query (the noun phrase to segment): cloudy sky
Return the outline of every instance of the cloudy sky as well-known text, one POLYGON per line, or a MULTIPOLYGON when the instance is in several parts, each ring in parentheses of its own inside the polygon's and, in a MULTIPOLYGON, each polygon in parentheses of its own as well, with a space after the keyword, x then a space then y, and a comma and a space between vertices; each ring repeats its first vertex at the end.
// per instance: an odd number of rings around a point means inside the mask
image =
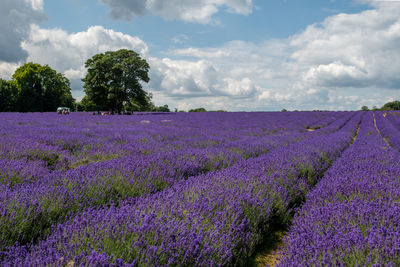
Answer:
POLYGON ((186 109, 198 107, 236 111, 295 109, 302 110, 322 109, 335 110, 347 110, 358 109, 363 105, 378 107, 388 101, 400 99, 400 1, 335 0, 70 0, 0 0, 0 78, 9 79, 16 68, 26 62, 44 63, 64 74, 71 80, 73 96, 79 100, 84 95, 81 80, 85 73, 84 62, 97 53, 124 48, 135 50, 150 63, 150 83, 143 87, 154 95, 154 102, 158 105, 168 104, 170 108, 186 109))

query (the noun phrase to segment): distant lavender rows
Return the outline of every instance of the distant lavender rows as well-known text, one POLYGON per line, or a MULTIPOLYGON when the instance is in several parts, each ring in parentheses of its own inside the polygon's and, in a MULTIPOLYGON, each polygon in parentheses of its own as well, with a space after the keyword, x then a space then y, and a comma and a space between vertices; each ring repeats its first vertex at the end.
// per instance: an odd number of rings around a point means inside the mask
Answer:
MULTIPOLYGON (((225 127, 234 131, 259 115, 260 125, 273 124, 272 131, 280 137, 290 134, 292 140, 283 139, 286 146, 276 146, 269 153, 253 159, 241 160, 225 169, 195 176, 172 183, 172 188, 143 197, 120 200, 118 204, 102 208, 90 208, 93 203, 89 203, 84 209, 64 223, 53 226, 50 235, 37 245, 9 247, 3 257, 4 261, 1 265, 33 265, 37 263, 55 265, 61 265, 70 263, 96 265, 122 265, 126 264, 151 265, 212 265, 239 264, 245 262, 268 229, 273 220, 288 220, 291 209, 312 187, 329 166, 351 142, 363 113, 323 113, 323 117, 318 118, 312 113, 285 115, 292 119, 291 123, 283 122, 277 113, 267 119, 261 114, 235 114, 230 118, 224 116, 225 127), (300 128, 319 128, 325 126, 322 130, 301 133, 300 128), (298 142, 293 144, 293 136, 298 142)), ((246 133, 261 138, 264 131, 258 127, 244 128, 246 133)), ((207 117, 207 124, 216 119, 207 117)))
POLYGON ((215 151, 210 151, 213 147, 222 154, 233 154, 245 157, 255 156, 266 151, 265 145, 260 145, 277 135, 284 136, 289 140, 298 138, 297 134, 305 131, 305 127, 323 127, 340 117, 341 113, 323 114, 312 114, 304 119, 301 113, 291 116, 276 114, 238 114, 222 116, 218 114, 206 116, 193 115, 189 117, 184 115, 170 115, 123 117, 99 117, 79 115, 63 117, 51 114, 41 114, 27 115, 2 113, 0 119, 1 123, 0 132, 1 139, 0 146, 0 158, 5 162, 9 160, 17 165, 35 162, 32 168, 28 167, 23 170, 17 167, 15 175, 22 174, 23 178, 35 176, 33 169, 39 169, 39 176, 43 176, 43 171, 59 170, 63 171, 76 168, 94 163, 127 156, 139 157, 149 155, 167 154, 178 151, 181 155, 189 156, 190 152, 205 151, 215 156, 215 151))
POLYGON ((384 112, 375 112, 374 117, 376 125, 379 130, 379 132, 384 139, 395 149, 399 151, 400 151, 400 132, 399 134, 400 126, 400 119, 399 117, 400 113, 396 112, 382 113, 384 112))
POLYGON ((307 196, 307 200, 297 216, 288 234, 284 256, 279 266, 400 266, 400 163, 399 142, 400 138, 398 113, 390 113, 385 115, 381 112, 369 112, 362 122, 359 134, 354 144, 344 152, 341 158, 335 162, 314 190, 307 196), (382 137, 386 139, 391 146, 385 143, 382 137), (377 129, 374 124, 375 118, 377 129))

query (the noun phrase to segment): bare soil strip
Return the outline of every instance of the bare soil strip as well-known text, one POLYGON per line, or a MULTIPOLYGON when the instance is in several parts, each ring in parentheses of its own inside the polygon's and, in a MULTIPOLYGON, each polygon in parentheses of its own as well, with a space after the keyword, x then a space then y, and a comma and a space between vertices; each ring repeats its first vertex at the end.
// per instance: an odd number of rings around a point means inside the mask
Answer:
POLYGON ((355 134, 350 145, 352 145, 356 140, 360 130, 360 124, 362 123, 359 123, 355 134))
POLYGON ((375 113, 373 113, 374 125, 376 129, 380 135, 387 145, 388 147, 392 147, 388 141, 388 139, 383 136, 381 132, 377 126, 376 121, 375 113))
POLYGON ((249 265, 255 267, 276 266, 280 261, 280 257, 282 254, 284 242, 286 235, 287 231, 282 229, 283 230, 278 230, 274 232, 270 233, 270 235, 266 237, 266 240, 259 246, 255 252, 253 257, 249 265))

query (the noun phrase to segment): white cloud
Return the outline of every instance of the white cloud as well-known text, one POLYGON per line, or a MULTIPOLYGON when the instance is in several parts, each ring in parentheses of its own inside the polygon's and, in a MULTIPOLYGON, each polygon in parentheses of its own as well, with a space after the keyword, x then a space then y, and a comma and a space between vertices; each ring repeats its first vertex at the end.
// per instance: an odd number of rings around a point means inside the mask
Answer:
POLYGON ((42 12, 43 0, 1 0, 0 15, 0 61, 9 62, 18 62, 25 59, 27 55, 20 45, 23 40, 28 36, 30 28, 30 24, 34 23, 38 23, 46 19, 46 17, 42 12))
POLYGON ((40 29, 37 25, 33 25, 28 39, 23 42, 22 46, 29 55, 26 61, 31 61, 42 64, 47 64, 56 70, 65 74, 70 79, 74 90, 81 90, 81 84, 80 79, 84 77, 86 70, 84 66, 85 61, 96 54, 111 50, 116 50, 124 48, 133 50, 139 53, 143 56, 147 56, 148 52, 148 47, 140 38, 132 36, 106 29, 101 26, 95 26, 91 27, 86 31, 71 34, 61 29, 40 29))
POLYGON ((1 62, 0 63, 0 78, 7 80, 10 80, 15 71, 15 70, 21 65, 17 63, 1 62))
POLYGON ((32 8, 37 11, 43 11, 43 0, 25 0, 26 2, 31 4, 32 8))
POLYGON ((147 10, 167 20, 182 20, 187 22, 191 22, 207 24, 214 22, 213 17, 221 8, 225 7, 227 12, 245 15, 249 15, 253 9, 253 5, 252 0, 188 0, 184 1, 178 0, 171 0, 167 1, 163 0, 148 0, 144 1, 138 0, 131 1, 127 0, 100 0, 101 3, 107 4, 110 8, 110 17, 114 19, 127 20, 131 20, 134 15, 142 15, 147 10))
POLYGON ((179 34, 181 35, 176 36, 171 39, 172 42, 176 44, 182 44, 186 42, 189 38, 190 37, 184 34, 179 34))
POLYGON ((217 82, 217 72, 214 68, 208 61, 202 60, 193 62, 189 61, 172 60, 168 58, 158 59, 160 58, 148 58, 151 69, 151 79, 149 87, 153 90, 158 91, 162 91, 176 98, 193 97, 198 97, 202 96, 213 95, 212 89, 217 82))
POLYGON ((304 76, 304 81, 305 81, 311 84, 326 87, 363 87, 368 86, 368 74, 361 69, 353 65, 345 65, 339 61, 335 61, 335 62, 323 65, 319 65, 314 67, 310 67, 306 74, 304 76))
POLYGON ((128 20, 128 21, 133 19, 133 15, 142 15, 145 13, 146 9, 146 1, 142 0, 100 0, 100 2, 105 4, 109 6, 110 8, 110 12, 109 14, 111 18, 118 20, 128 20))
POLYGON ((210 109, 249 110, 281 109, 283 104, 295 98, 294 94, 280 88, 287 86, 287 76, 281 72, 285 67, 284 57, 288 57, 285 47, 287 42, 274 40, 259 44, 240 41, 234 41, 217 48, 195 48, 179 49, 165 52, 171 57, 162 59, 152 58, 150 62, 151 68, 151 81, 149 87, 154 93, 155 99, 158 104, 168 102, 170 106, 187 107, 192 108, 201 106, 210 109))
POLYGON ((191 47, 189 48, 181 49, 177 49, 173 51, 172 52, 173 55, 178 56, 183 56, 199 58, 208 58, 206 59, 215 58, 221 58, 229 56, 229 51, 224 50, 217 48, 219 49, 213 49, 215 48, 209 49, 202 49, 191 47))
POLYGON ((294 47, 295 51, 290 58, 298 65, 304 66, 304 82, 309 85, 316 85, 324 87, 357 87, 374 86, 384 88, 400 88, 400 76, 397 71, 400 67, 400 52, 399 48, 400 36, 400 3, 374 3, 375 9, 369 10, 356 14, 341 14, 329 17, 320 24, 311 25, 304 31, 293 37, 290 44, 294 47))
POLYGON ((257 91, 256 86, 255 86, 253 81, 248 78, 248 77, 240 79, 236 79, 231 77, 228 77, 223 79, 223 83, 222 83, 217 86, 216 87, 219 92, 235 98, 248 98, 255 95, 256 91, 257 91))

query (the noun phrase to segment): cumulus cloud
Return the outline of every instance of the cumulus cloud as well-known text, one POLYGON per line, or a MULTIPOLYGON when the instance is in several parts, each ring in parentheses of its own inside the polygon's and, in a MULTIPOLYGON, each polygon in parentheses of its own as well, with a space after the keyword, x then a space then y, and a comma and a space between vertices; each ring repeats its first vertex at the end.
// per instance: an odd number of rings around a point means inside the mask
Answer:
POLYGON ((289 102, 293 95, 288 91, 279 88, 287 88, 287 76, 280 72, 284 67, 285 63, 282 59, 288 56, 284 41, 272 40, 260 44, 255 44, 242 41, 233 41, 216 48, 194 48, 178 49, 165 52, 170 57, 162 58, 151 58, 150 62, 151 68, 151 81, 149 87, 150 91, 158 91, 154 94, 156 102, 161 103, 165 101, 180 108, 202 106, 208 109, 250 110, 262 110, 268 108, 280 109, 283 102, 289 102))
POLYGON ((304 76, 304 81, 305 81, 311 84, 326 87, 357 87, 362 88, 370 84, 368 80, 368 74, 360 68, 356 66, 352 65, 345 65, 339 61, 334 62, 310 67, 306 74, 304 76))
POLYGON ((43 4, 43 0, 1 0, 0 17, 0 61, 9 62, 17 62, 22 61, 26 58, 27 54, 21 47, 21 42, 28 36, 30 29, 30 25, 34 23, 38 23, 45 20, 46 17, 42 11, 43 4))
POLYGON ((0 62, 0 77, 1 79, 10 80, 16 69, 20 66, 18 63, 0 62))
POLYGON ((148 58, 151 69, 151 74, 150 72, 151 80, 149 86, 149 88, 155 91, 161 91, 175 98, 179 98, 209 96, 213 96, 212 89, 217 82, 217 72, 208 61, 202 60, 193 62, 189 61, 173 60, 166 58, 161 59, 157 58, 148 58))
POLYGON ((356 14, 341 14, 329 17, 321 23, 309 26, 306 30, 291 38, 290 44, 294 49, 291 59, 296 63, 305 67, 303 78, 307 85, 327 87, 362 87, 371 86, 398 89, 400 88, 400 76, 397 71, 400 67, 400 52, 399 48, 400 38, 400 2, 373 2, 375 9, 369 10, 356 14))
POLYGON ((71 34, 61 29, 42 29, 36 25, 32 25, 30 34, 28 39, 22 42, 22 47, 29 55, 26 61, 31 61, 43 64, 47 64, 58 71, 64 73, 71 81, 73 90, 82 90, 80 79, 84 77, 86 70, 84 66, 85 61, 97 53, 101 53, 112 50, 112 51, 124 48, 133 50, 145 57, 148 53, 148 46, 139 38, 111 30, 106 29, 101 26, 95 26, 91 27, 86 31, 71 34))
POLYGON ((142 15, 145 13, 146 9, 146 1, 140 0, 100 0, 100 2, 105 4, 109 6, 110 8, 110 12, 109 14, 112 19, 119 20, 128 20, 126 21, 132 20, 134 15, 142 15))
POLYGON ((100 0, 101 3, 107 4, 110 8, 110 17, 114 19, 127 20, 131 20, 134 15, 142 15, 147 10, 167 20, 182 20, 188 22, 193 22, 207 24, 213 22, 212 16, 225 6, 226 11, 232 13, 247 15, 251 13, 253 8, 252 0, 188 0, 184 1, 178 0, 171 0, 167 1, 163 0, 133 0, 100 0))

